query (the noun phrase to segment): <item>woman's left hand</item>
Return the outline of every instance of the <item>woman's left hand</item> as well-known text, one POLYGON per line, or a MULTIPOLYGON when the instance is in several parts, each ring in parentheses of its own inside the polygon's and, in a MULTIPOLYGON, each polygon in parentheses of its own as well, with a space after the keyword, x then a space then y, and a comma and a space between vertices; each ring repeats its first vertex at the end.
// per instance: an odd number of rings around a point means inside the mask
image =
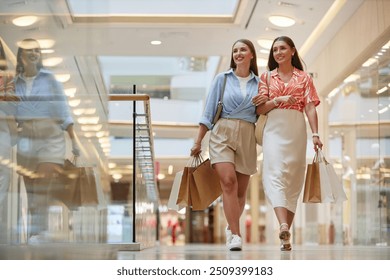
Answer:
POLYGON ((260 105, 268 101, 268 97, 267 96, 258 94, 259 95, 254 96, 252 99, 252 103, 255 107, 256 106, 260 105))
POLYGON ((315 136, 311 139, 313 139, 314 149, 317 152, 318 149, 322 149, 323 145, 319 137, 315 136))

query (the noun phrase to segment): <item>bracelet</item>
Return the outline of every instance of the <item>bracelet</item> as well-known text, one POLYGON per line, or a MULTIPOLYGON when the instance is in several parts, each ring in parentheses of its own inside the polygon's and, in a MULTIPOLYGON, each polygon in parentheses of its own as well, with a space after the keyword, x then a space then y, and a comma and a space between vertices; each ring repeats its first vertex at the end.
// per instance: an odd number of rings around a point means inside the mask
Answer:
POLYGON ((320 138, 320 135, 317 133, 312 133, 312 137, 316 137, 320 138))
POLYGON ((276 106, 278 106, 278 101, 277 103, 276 98, 272 99, 273 104, 276 106))
POLYGON ((194 145, 200 145, 201 147, 201 144, 200 143, 196 143, 195 141, 194 145))

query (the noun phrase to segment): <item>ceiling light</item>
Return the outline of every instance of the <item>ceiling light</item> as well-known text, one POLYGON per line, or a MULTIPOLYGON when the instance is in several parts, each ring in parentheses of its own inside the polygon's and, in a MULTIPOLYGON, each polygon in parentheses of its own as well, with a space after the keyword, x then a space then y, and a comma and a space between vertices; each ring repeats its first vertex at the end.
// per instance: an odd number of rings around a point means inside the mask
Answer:
POLYGON ((257 66, 260 67, 266 67, 268 63, 268 62, 266 59, 262 58, 257 58, 257 66))
POLYGON ((269 17, 269 21, 273 24, 279 27, 289 27, 295 24, 296 22, 294 19, 289 17, 285 16, 274 15, 269 17))
POLYGON ((273 41, 274 40, 266 39, 261 39, 257 40, 257 42, 262 48, 270 50, 269 49, 271 48, 273 41))
POLYGON ((68 103, 70 107, 77 107, 79 104, 80 106, 81 100, 79 99, 73 99, 68 102, 68 103))
POLYGON ((120 180, 123 176, 120 174, 118 173, 116 173, 111 176, 116 180, 120 180))
POLYGON ((150 42, 152 45, 161 45, 162 43, 162 42, 158 40, 154 40, 150 42))
POLYGON ((16 18, 12 20, 12 23, 17 26, 22 27, 33 25, 38 19, 38 17, 34 16, 23 16, 16 18))
POLYGON ((41 50, 41 53, 44 54, 50 54, 54 53, 54 50, 52 49, 45 49, 41 50))
POLYGON ((42 62, 45 67, 52 67, 56 66, 61 63, 62 63, 63 59, 64 58, 56 57, 52 57, 54 58, 49 58, 42 61, 42 62))
POLYGON ((55 77, 58 82, 64 83, 70 80, 70 76, 71 78, 70 74, 55 74, 55 77))
POLYGON ((369 58, 367 61, 362 64, 362 67, 368 67, 372 65, 377 62, 377 60, 373 58, 369 58))
POLYGON ((55 40, 51 39, 38 39, 39 44, 42 49, 49 49, 53 47, 55 43, 55 40))
MULTIPOLYGON (((70 88, 64 89, 64 91, 65 95, 72 98, 74 97, 77 91, 77 88, 73 87, 74 88, 70 88)), ((57 79, 58 81, 58 78, 57 79)))

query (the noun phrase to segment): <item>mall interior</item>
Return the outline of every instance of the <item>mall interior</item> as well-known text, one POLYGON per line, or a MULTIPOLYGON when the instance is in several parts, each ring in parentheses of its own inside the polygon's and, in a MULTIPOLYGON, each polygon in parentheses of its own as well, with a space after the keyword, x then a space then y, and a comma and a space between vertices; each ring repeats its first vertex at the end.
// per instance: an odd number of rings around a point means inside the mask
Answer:
MULTIPOLYGON (((28 238, 31 219, 23 177, 34 172, 17 163, 17 145, 13 146, 9 158, 0 158, 0 168, 9 171, 11 178, 10 186, 1 186, 0 259, 297 259, 390 259, 390 16, 390 0, 127 0, 1 0, 0 5, 0 39, 6 54, 8 69, 14 74, 18 46, 23 39, 30 38, 38 40, 42 49, 43 66, 52 72, 62 85, 74 122, 75 132, 81 153, 77 160, 78 164, 92 171, 96 201, 71 207, 59 200, 53 200, 47 212, 48 228, 42 240, 33 242, 28 238), (256 47, 259 73, 266 71, 272 39, 285 34, 293 39, 307 70, 311 75, 322 103, 317 108, 324 154, 339 176, 348 199, 341 203, 302 203, 301 197, 292 229, 293 252, 280 254, 278 234, 279 226, 272 209, 265 198, 262 182, 262 146, 257 146, 258 172, 250 177, 246 207, 241 219, 241 231, 244 238, 244 250, 232 254, 225 249, 225 220, 221 196, 203 211, 194 211, 190 206, 180 209, 168 204, 175 176, 190 162, 190 153, 211 83, 216 74, 229 69, 232 44, 239 38, 248 38, 256 47)), ((308 127, 307 164, 312 162, 314 154, 308 127)), ((202 143, 203 157, 208 158, 208 137, 202 143)), ((70 139, 66 137, 67 145, 66 158, 72 160, 70 139)))

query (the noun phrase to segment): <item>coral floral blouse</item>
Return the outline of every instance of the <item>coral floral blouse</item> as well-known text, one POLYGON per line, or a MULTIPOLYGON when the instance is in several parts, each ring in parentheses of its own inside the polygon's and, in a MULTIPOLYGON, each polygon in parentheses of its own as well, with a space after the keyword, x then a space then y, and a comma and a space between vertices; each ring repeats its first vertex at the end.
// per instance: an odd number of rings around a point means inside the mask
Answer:
POLYGON ((299 101, 295 104, 279 103, 277 109, 294 109, 303 112, 305 106, 309 103, 314 102, 314 106, 318 106, 320 102, 318 95, 313 83, 312 77, 307 73, 301 70, 294 68, 292 77, 287 85, 281 80, 276 68, 271 73, 269 89, 269 93, 267 87, 267 72, 265 72, 261 75, 259 84, 258 89, 258 93, 265 95, 271 100, 277 97, 281 96, 292 95, 299 101))

